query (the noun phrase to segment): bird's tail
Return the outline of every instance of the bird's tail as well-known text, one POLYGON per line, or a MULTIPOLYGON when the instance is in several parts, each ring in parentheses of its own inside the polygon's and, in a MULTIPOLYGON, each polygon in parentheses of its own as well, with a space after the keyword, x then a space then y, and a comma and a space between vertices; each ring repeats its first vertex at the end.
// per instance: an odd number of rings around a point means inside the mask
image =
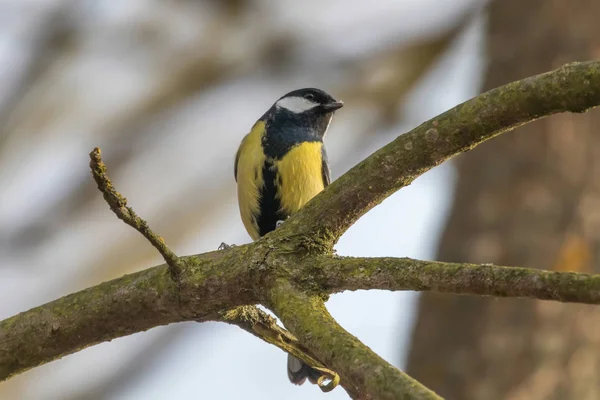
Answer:
POLYGON ((300 360, 289 354, 288 355, 287 370, 289 379, 292 383, 298 385, 302 385, 307 378, 312 384, 316 384, 318 379, 321 377, 322 373, 317 370, 312 368, 300 360))

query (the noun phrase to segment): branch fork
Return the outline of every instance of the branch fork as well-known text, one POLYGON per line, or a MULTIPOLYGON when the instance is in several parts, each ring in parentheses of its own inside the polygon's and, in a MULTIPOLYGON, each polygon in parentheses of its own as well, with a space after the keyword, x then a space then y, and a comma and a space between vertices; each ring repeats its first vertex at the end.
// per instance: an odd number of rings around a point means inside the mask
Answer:
MULTIPOLYGON (((241 306, 230 310, 219 313, 222 321, 235 325, 249 332, 268 343, 272 344, 302 360, 310 366, 323 373, 317 384, 322 391, 328 392, 334 389, 339 383, 340 379, 338 374, 328 369, 302 346, 294 335, 277 325, 276 320, 255 306, 241 306)), ((100 148, 96 147, 90 154, 90 170, 99 190, 112 211, 118 218, 142 234, 157 250, 162 256, 168 266, 170 275, 174 282, 178 283, 184 267, 182 260, 168 247, 164 239, 152 231, 147 222, 139 217, 131 207, 127 205, 127 199, 116 190, 107 173, 107 168, 102 159, 100 148)), ((236 247, 223 243, 219 246, 219 250, 225 250, 236 247)))

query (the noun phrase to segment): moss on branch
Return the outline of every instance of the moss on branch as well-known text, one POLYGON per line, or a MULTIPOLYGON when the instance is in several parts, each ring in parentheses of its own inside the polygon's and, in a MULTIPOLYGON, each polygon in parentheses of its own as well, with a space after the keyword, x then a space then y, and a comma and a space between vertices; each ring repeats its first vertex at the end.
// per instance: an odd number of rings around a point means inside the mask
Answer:
POLYGON ((345 387, 354 398, 367 399, 405 399, 436 400, 441 398, 415 380, 388 363, 355 337, 343 329, 328 312, 319 296, 309 296, 291 285, 289 281, 280 280, 269 290, 267 304, 280 318, 286 327, 293 331, 309 349, 319 356, 328 366, 340 374, 343 382, 355 387, 345 387))
POLYGON ((171 278, 168 265, 161 265, 103 283, 13 316, 0 322, 0 381, 31 368, 54 360, 99 343, 171 323, 189 320, 218 320, 218 311, 238 305, 258 302, 253 291, 242 291, 249 280, 247 272, 249 268, 244 259, 246 254, 244 246, 236 247, 236 252, 214 252, 196 256, 181 258, 186 268, 179 287, 171 278))
MULTIPOLYGON (((320 286, 328 293, 366 289, 434 291, 438 292, 503 297, 524 297, 537 299, 590 304, 600 304, 600 275, 566 272, 547 271, 534 269, 498 266, 487 264, 467 264, 425 261, 406 258, 364 258, 323 256, 313 258, 313 275, 308 279, 313 281, 311 286, 320 286)), ((306 277, 299 276, 298 281, 306 281, 306 277)))

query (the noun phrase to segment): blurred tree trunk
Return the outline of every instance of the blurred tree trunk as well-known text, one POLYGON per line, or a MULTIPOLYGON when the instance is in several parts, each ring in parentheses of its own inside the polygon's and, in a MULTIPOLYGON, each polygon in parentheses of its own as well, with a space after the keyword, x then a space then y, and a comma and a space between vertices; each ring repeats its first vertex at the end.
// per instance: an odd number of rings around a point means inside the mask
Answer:
MULTIPOLYGON (((584 115, 560 115, 531 124, 485 144, 458 159, 459 180, 451 215, 441 240, 438 256, 440 260, 510 265, 578 271, 600 271, 600 112, 596 110, 584 115)), ((433 294, 426 294, 421 297, 408 368, 410 374, 448 399, 578 399, 600 399, 600 308, 525 300, 501 300, 433 294)), ((489 8, 489 68, 486 89, 557 67, 567 62, 600 58, 600 0, 496 0, 489 8)))

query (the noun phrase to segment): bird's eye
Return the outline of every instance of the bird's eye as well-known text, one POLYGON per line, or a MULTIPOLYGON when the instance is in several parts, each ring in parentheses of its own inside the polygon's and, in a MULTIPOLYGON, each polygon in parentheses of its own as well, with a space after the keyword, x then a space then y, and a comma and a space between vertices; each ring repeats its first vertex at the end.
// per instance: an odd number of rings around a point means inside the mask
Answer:
POLYGON ((308 100, 313 101, 315 100, 315 98, 314 94, 310 93, 308 93, 304 95, 304 98, 308 100))

